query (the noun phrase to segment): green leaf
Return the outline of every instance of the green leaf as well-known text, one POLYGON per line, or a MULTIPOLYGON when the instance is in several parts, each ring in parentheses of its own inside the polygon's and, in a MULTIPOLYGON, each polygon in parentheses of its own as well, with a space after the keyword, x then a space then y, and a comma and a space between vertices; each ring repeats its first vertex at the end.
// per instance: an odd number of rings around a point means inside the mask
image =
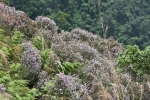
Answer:
POLYGON ((0 30, 0 34, 2 34, 6 32, 5 30, 1 29, 0 30))

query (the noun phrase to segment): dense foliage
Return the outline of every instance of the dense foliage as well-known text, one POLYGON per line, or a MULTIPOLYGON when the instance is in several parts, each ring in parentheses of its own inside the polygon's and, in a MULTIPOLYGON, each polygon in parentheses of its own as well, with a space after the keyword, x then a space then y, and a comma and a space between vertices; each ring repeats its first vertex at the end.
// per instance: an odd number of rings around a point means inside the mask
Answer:
MULTIPOLYGON (((149 45, 150 41, 150 34, 149 30, 150 24, 150 18, 149 14, 150 4, 149 0, 35 0, 10 0, 10 1, 9 4, 16 7, 16 9, 19 9, 24 11, 33 19, 39 15, 49 16, 50 18, 54 19, 57 24, 59 27, 59 32, 61 29, 65 30, 69 30, 69 31, 77 27, 81 27, 79 28, 85 29, 95 34, 99 34, 101 37, 105 32, 106 31, 107 32, 107 36, 111 36, 118 40, 126 45, 131 43, 131 45, 136 44, 142 49, 149 45), (106 29, 108 25, 108 30, 106 30, 106 29)), ((9 1, 9 0, 5 0, 5 1, 9 1)))
POLYGON ((121 69, 123 69, 123 71, 127 73, 128 72, 134 76, 136 79, 136 76, 146 74, 150 74, 150 61, 149 63, 150 59, 150 47, 148 46, 145 50, 141 51, 139 50, 138 46, 134 45, 136 46, 127 46, 127 49, 123 52, 120 54, 118 61, 118 63, 121 69))
POLYGON ((140 49, 142 48, 142 49, 149 45, 150 44, 149 37, 150 37, 149 32, 149 28, 150 18, 149 14, 150 4, 149 0, 116 0, 111 6, 107 8, 104 15, 105 21, 104 23, 110 26, 108 32, 109 30, 108 34, 111 35, 117 39, 121 42, 125 44, 131 44, 131 45, 135 44, 139 45, 140 49))
MULTIPOLYGON (((4 4, 0 2, 0 99, 7 100, 150 100, 150 86, 149 63, 149 47, 142 51, 141 52, 137 46, 130 46, 123 52, 124 48, 120 43, 112 38, 106 39, 107 29, 108 28, 106 25, 106 30, 101 31, 105 31, 104 38, 101 37, 83 29, 78 28, 71 30, 71 32, 64 31, 59 28, 59 33, 58 35, 56 23, 48 17, 39 16, 34 20, 29 19, 24 12, 16 10, 14 7, 9 7, 4 4), (121 67, 116 69, 117 64, 117 60, 120 54, 118 65, 121 67), (121 73, 117 73, 118 70, 121 73)), ((60 24, 64 24, 67 18, 71 17, 65 12, 59 12, 59 16, 64 16, 66 18, 60 19, 60 24)), ((100 7, 100 2, 98 2, 98 7, 100 7)), ((102 20, 102 12, 100 15, 102 20)), ((101 23, 102 27, 105 24, 101 23)), ((25 2, 24 0, 21 2, 25 2)), ((83 2, 84 0, 80 0, 83 2)))

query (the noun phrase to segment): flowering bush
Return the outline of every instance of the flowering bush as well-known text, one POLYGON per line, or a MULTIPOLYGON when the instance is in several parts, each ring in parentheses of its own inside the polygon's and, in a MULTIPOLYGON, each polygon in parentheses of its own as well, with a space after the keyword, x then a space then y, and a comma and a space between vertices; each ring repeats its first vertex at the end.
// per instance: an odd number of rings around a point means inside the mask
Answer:
POLYGON ((53 34, 57 34, 57 30, 56 23, 54 21, 47 17, 39 16, 34 20, 40 25, 40 26, 47 30, 51 30, 53 34))
POLYGON ((48 98, 52 97, 49 95, 53 95, 57 96, 54 98, 57 99, 64 96, 65 97, 71 98, 74 99, 81 99, 82 97, 81 93, 82 94, 88 95, 86 94, 88 94, 88 90, 86 86, 86 84, 81 84, 79 78, 77 76, 65 75, 64 73, 60 73, 55 75, 57 76, 52 80, 48 82, 47 81, 47 85, 45 87, 49 94, 48 93, 49 97, 48 98))
POLYGON ((39 52, 32 46, 31 42, 27 42, 22 44, 23 48, 23 54, 21 58, 22 66, 23 66, 22 69, 23 67, 25 77, 28 79, 32 82, 34 82, 36 78, 40 71, 42 63, 41 61, 39 52))
POLYGON ((28 17, 27 16, 24 12, 17 10, 13 7, 10 7, 6 5, 1 2, 0 3, 0 20, 1 24, 9 26, 11 29, 14 28, 20 31, 26 35, 26 36, 31 37, 32 37, 32 35, 36 32, 35 30, 35 26, 33 25, 35 25, 34 21, 33 21, 28 17))

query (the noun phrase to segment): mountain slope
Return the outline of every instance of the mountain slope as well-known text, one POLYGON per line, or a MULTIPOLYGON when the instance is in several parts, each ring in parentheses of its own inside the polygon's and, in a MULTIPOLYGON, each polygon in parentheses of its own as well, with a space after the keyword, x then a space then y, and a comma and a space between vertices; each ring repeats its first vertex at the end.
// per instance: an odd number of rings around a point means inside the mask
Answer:
POLYGON ((129 100, 138 100, 140 97, 140 100, 148 100, 149 98, 150 90, 149 77, 143 77, 143 83, 133 81, 131 76, 127 73, 122 73, 118 74, 116 69, 117 63, 117 59, 119 55, 124 49, 122 45, 117 41, 112 38, 104 39, 85 30, 77 28, 69 32, 61 30, 61 31, 58 35, 57 31, 57 27, 55 22, 47 17, 39 16, 34 20, 32 20, 26 16, 26 14, 20 11, 15 10, 13 7, 9 7, 1 3, 0 4, 0 44, 0 49, 5 55, 8 61, 8 66, 9 68, 7 72, 3 63, 3 57, 0 58, 0 89, 2 97, 6 99, 15 100, 31 100, 35 99, 40 100, 81 100, 129 100))

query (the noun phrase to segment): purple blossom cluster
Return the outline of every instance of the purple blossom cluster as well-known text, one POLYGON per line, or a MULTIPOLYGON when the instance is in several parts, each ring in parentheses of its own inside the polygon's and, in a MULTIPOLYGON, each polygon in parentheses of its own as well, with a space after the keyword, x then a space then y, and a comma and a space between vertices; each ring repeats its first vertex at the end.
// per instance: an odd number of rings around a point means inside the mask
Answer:
POLYGON ((34 80, 34 79, 39 73, 41 68, 42 62, 41 61, 39 52, 32 46, 31 42, 27 42, 22 44, 24 50, 23 53, 21 60, 23 66, 26 68, 25 72, 25 76, 32 79, 29 80, 34 80))
POLYGON ((5 99, 9 100, 13 98, 12 97, 11 95, 7 93, 5 86, 2 84, 0 84, 0 96, 1 98, 0 99, 3 99, 1 100, 5 99))
POLYGON ((52 33, 55 34, 57 33, 57 27, 55 22, 49 18, 47 17, 39 16, 35 19, 35 23, 36 22, 40 25, 45 29, 48 30, 52 30, 52 33))
POLYGON ((62 54, 64 54, 64 60, 69 61, 73 61, 78 60, 76 61, 84 62, 85 60, 100 59, 102 58, 102 54, 101 54, 93 47, 91 47, 89 43, 85 41, 86 42, 83 42, 79 40, 77 40, 73 38, 71 38, 71 33, 66 32, 64 33, 55 35, 53 38, 52 48, 56 53, 57 55, 62 54))
POLYGON ((96 60, 101 58, 103 56, 97 51, 98 50, 92 47, 88 45, 90 44, 84 43, 78 43, 78 42, 74 44, 76 47, 78 51, 78 53, 79 51, 85 60, 90 60, 95 59, 96 60))
POLYGON ((78 29, 75 29, 70 32, 61 31, 61 33, 54 36, 53 39, 52 47, 55 52, 56 50, 56 54, 64 54, 66 57, 63 58, 68 61, 69 58, 71 62, 72 60, 73 59, 74 59, 78 61, 92 60, 96 60, 98 61, 102 59, 109 60, 114 60, 110 58, 116 58, 120 55, 119 54, 123 49, 122 45, 116 41, 112 38, 105 40, 96 35, 94 35, 91 33, 85 30, 77 28, 78 29))
POLYGON ((58 73, 60 74, 56 74, 57 78, 58 78, 57 83, 59 88, 59 92, 62 93, 69 93, 71 97, 78 99, 81 99, 82 98, 80 93, 88 94, 88 90, 86 84, 81 84, 78 77, 76 76, 66 75, 63 73, 58 73))
POLYGON ((91 42, 98 38, 100 36, 92 35, 94 34, 83 29, 77 28, 71 31, 71 38, 78 40, 84 41, 91 42))
POLYGON ((1 93, 5 93, 6 88, 5 88, 3 84, 0 84, 0 91, 1 93))
POLYGON ((28 17, 26 15, 23 11, 16 10, 14 7, 10 7, 6 5, 1 2, 0 3, 0 22, 4 24, 4 25, 8 25, 10 28, 14 28, 20 31, 28 36, 32 36, 34 34, 35 30, 35 28, 33 24, 34 24, 34 21, 33 21, 28 17))
MULTIPOLYGON (((60 54, 64 54, 63 55, 63 57, 62 57, 64 61, 72 61, 72 62, 76 60, 78 61, 82 61, 83 59, 83 58, 80 54, 79 52, 78 54, 78 51, 75 45, 72 44, 72 42, 65 42, 61 36, 62 35, 58 34, 54 36, 53 39, 52 48, 59 57, 61 57, 62 55, 60 54)), ((76 42, 74 41, 73 41, 74 43, 76 42)))
POLYGON ((45 82, 48 82, 50 80, 47 72, 45 71, 43 71, 39 73, 38 81, 36 87, 37 88, 42 88, 40 87, 44 86, 45 82))

